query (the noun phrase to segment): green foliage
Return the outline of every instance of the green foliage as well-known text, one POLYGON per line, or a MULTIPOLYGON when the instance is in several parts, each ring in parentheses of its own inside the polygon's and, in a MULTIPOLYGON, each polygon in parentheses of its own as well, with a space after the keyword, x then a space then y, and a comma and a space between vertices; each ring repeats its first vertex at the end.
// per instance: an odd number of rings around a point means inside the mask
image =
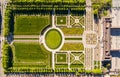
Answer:
MULTIPOLYGON (((98 11, 107 10, 111 8, 112 0, 92 0, 93 4, 92 5, 94 10, 94 14, 98 15, 98 11)), ((107 13, 104 11, 103 12, 106 17, 106 15, 107 13)))
POLYGON ((8 46, 10 45, 6 43, 8 42, 4 42, 3 49, 2 48, 3 51, 2 56, 3 54, 2 62, 3 68, 7 70, 8 68, 12 66, 12 51, 10 46, 8 46))
POLYGON ((11 23, 12 19, 12 10, 11 9, 7 9, 5 10, 4 23, 4 32, 3 33, 6 38, 9 34, 10 30, 10 26, 12 22, 11 23))
POLYGON ((85 69, 83 67, 82 69, 78 69, 78 72, 83 73, 85 73, 85 69))
POLYGON ((94 3, 104 4, 112 2, 112 0, 92 0, 93 4, 94 3))
POLYGON ((107 16, 107 10, 104 10, 103 12, 104 16, 107 16))
POLYGON ((94 68, 96 69, 100 69, 100 61, 94 61, 94 68))
POLYGON ((60 73, 65 72, 63 73, 67 72, 65 73, 70 72, 70 70, 66 68, 58 68, 60 69, 55 69, 54 73, 55 71, 57 73, 58 72, 60 73))
POLYGON ((10 1, 15 3, 16 1, 16 3, 19 2, 34 2, 38 3, 36 2, 41 3, 49 3, 53 4, 56 3, 54 4, 59 3, 81 3, 81 4, 85 3, 85 0, 10 0, 10 1))
POLYGON ((93 72, 90 70, 85 70, 86 75, 87 74, 91 74, 93 72))
POLYGON ((106 66, 108 70, 109 68, 110 70, 111 65, 109 62, 106 66))
POLYGON ((61 69, 68 68, 68 64, 55 64, 55 69, 60 69, 63 68, 61 69))
POLYGON ((28 67, 21 67, 17 68, 19 67, 15 67, 13 68, 9 68, 7 72, 6 70, 5 73, 21 73, 19 72, 24 73, 41 73, 39 72, 43 73, 46 72, 44 73, 48 72, 46 73, 52 73, 53 72, 52 68, 41 68, 43 69, 39 68, 35 68, 37 67, 32 68, 28 67))
POLYGON ((71 64, 70 67, 73 68, 77 68, 75 69, 82 68, 80 69, 84 68, 84 65, 82 64, 71 64))
POLYGON ((94 11, 94 15, 98 15, 98 9, 95 9, 94 11))
POLYGON ((100 69, 95 69, 91 71, 95 74, 102 74, 102 70, 100 69))

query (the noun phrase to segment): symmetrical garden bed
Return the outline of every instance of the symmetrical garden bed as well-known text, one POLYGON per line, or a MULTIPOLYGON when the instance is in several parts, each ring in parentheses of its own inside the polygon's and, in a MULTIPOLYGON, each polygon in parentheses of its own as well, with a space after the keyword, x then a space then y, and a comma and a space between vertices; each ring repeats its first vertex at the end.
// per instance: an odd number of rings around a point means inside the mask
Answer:
POLYGON ((84 30, 84 28, 59 28, 63 31, 64 35, 70 35, 77 36, 75 35, 81 36, 83 34, 84 30))
POLYGON ((67 50, 70 51, 68 50, 75 51, 79 51, 84 50, 84 48, 83 43, 64 43, 64 44, 61 50, 67 50))
POLYGON ((50 25, 50 16, 48 15, 16 15, 14 21, 15 21, 14 28, 14 34, 17 35, 39 35, 42 30, 47 26, 50 25))

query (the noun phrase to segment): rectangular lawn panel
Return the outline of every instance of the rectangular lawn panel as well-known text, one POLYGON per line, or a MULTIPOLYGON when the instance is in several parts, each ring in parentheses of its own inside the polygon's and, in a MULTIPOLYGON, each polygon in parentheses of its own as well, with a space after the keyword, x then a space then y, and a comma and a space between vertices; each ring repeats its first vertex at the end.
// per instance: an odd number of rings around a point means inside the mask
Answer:
POLYGON ((33 15, 16 15, 15 17, 14 32, 15 35, 39 35, 42 30, 47 26, 50 25, 50 16, 48 15, 44 16, 40 15, 35 16, 33 15))
POLYGON ((84 31, 84 28, 59 28, 63 31, 64 35, 82 35, 84 31))
POLYGON ((56 53, 57 59, 58 64, 60 62, 66 62, 67 61, 66 56, 67 58, 66 54, 61 54, 63 53, 59 54, 61 53, 57 54, 56 53))
POLYGON ((66 25, 66 16, 57 16, 57 25, 66 25))
POLYGON ((30 42, 32 43, 28 42, 30 43, 26 42, 28 43, 20 42, 15 42, 12 47, 13 51, 14 64, 15 63, 19 63, 17 64, 21 63, 19 64, 24 63, 24 66, 26 62, 26 64, 30 63, 28 64, 32 64, 36 65, 34 64, 39 63, 43 65, 50 66, 51 65, 50 60, 51 62, 51 52, 48 52, 48 51, 44 49, 43 45, 39 45, 39 43, 35 42, 30 42))
POLYGON ((64 43, 64 44, 61 50, 66 50, 64 51, 69 50, 67 51, 71 50, 75 51, 84 50, 84 46, 83 43, 64 43))

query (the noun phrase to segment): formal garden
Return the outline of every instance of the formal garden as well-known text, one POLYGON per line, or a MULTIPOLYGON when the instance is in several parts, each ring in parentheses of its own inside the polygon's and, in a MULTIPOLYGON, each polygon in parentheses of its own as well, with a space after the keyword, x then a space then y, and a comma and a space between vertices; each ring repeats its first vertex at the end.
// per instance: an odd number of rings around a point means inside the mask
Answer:
MULTIPOLYGON (((85 25, 85 6, 81 6, 85 4, 85 0, 79 0, 81 1, 75 0, 47 0, 49 1, 43 0, 11 0, 10 4, 7 7, 6 12, 5 10, 4 28, 4 32, 3 32, 5 39, 3 45, 3 60, 2 60, 5 74, 6 73, 35 73, 48 73, 59 72, 76 73, 76 72, 80 73, 84 73, 86 72, 85 67, 85 56, 84 49, 85 49, 83 41, 83 37, 85 25), (66 6, 60 6, 57 4, 61 3, 66 6), (69 6, 69 4, 74 4, 74 6, 69 6), (79 2, 80 5, 76 6, 79 2), (54 23, 55 25, 52 24, 54 23), (48 47, 49 49, 46 48, 48 47)), ((95 62, 96 67, 95 68, 99 69, 97 65, 95 62)))
MULTIPOLYGON (((53 49, 53 50, 59 48, 59 47, 63 41, 61 40, 68 40, 71 38, 64 38, 61 34, 61 30, 62 32, 63 34, 68 33, 70 35, 73 35, 77 33, 78 31, 78 35, 82 35, 84 30, 84 28, 80 27, 78 30, 76 27, 63 29, 65 30, 64 31, 58 26, 62 26, 64 23, 67 27, 68 22, 67 21, 67 17, 63 15, 64 16, 57 16, 55 24, 60 24, 56 27, 60 29, 60 30, 59 32, 59 30, 52 28, 52 26, 51 22, 52 17, 50 13, 46 14, 44 14, 40 12, 40 14, 33 14, 35 13, 28 14, 23 12, 21 13, 16 11, 16 10, 9 9, 5 11, 7 12, 6 17, 9 16, 14 16, 8 21, 13 21, 15 22, 11 24, 6 24, 4 35, 5 37, 10 38, 10 35, 11 33, 14 39, 10 42, 8 43, 6 42, 5 44, 6 46, 7 44, 10 49, 10 56, 8 55, 9 57, 12 56, 8 63, 6 63, 6 66, 4 66, 6 74, 8 72, 55 72, 75 72, 74 68, 75 69, 79 67, 76 66, 81 66, 81 64, 74 64, 68 65, 68 63, 70 56, 66 51, 73 51, 71 52, 78 51, 83 51, 84 49, 83 43, 63 43, 63 45, 61 49, 58 51, 61 53, 56 52, 54 57, 55 59, 54 69, 53 70, 52 61, 52 52, 45 48, 44 44, 41 41, 42 36, 44 36, 45 43, 48 48, 53 49), (64 53, 60 51, 65 51, 65 53, 64 53), (51 28, 50 30, 47 29, 51 28), (67 32, 71 32, 71 33, 69 33, 67 32), (45 37, 44 35, 45 33, 45 37), (7 26, 8 25, 10 26, 7 26), (73 34, 72 32, 73 31, 73 34), (32 68, 29 68, 30 67, 32 68)), ((82 38, 73 38, 71 37, 72 40, 82 40, 82 38)), ((82 66, 81 69, 84 69, 84 66, 82 66)), ((5 63, 4 61, 3 64, 5 63)), ((5 22, 7 23, 7 21, 5 22)), ((54 52, 56 51, 52 51, 54 52)), ((6 57, 5 58, 6 60, 6 57)))

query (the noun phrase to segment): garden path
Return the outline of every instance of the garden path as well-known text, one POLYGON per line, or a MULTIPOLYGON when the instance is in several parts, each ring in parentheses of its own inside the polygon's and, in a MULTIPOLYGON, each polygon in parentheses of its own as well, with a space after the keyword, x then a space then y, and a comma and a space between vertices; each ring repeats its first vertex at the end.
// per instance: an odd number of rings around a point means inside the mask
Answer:
POLYGON ((79 36, 81 35, 77 36, 73 35, 75 36, 72 35, 68 35, 70 36, 65 36, 65 38, 82 38, 84 36, 79 36))
POLYGON ((54 10, 52 12, 52 27, 55 28, 56 27, 55 23, 55 19, 54 10))
POLYGON ((80 40, 66 40, 63 42, 68 43, 66 42, 73 43, 80 43, 84 41, 80 40))
POLYGON ((15 40, 12 42, 39 42, 39 40, 15 40))
POLYGON ((14 38, 39 38, 39 35, 14 35, 14 38))
POLYGON ((3 35, 2 31, 3 33, 4 20, 3 22, 4 18, 4 9, 5 11, 7 1, 3 0, 0 0, 0 10, 2 18, 1 21, 1 26, 0 39, 1 39, 0 42, 0 77, 6 77, 5 73, 4 75, 4 70, 2 66, 2 42, 3 44, 2 40, 4 39, 3 35))
MULTIPOLYGON (((85 27, 85 31, 90 32, 88 31, 93 31, 93 18, 92 7, 91 9, 92 4, 91 0, 86 0, 86 6, 87 4, 86 11, 86 18, 85 27)), ((86 70, 92 70, 93 68, 93 62, 94 64, 93 58, 94 58, 93 54, 94 48, 93 50, 92 46, 86 46, 85 49, 85 55, 86 53, 85 58, 85 64, 86 70)), ((89 38, 88 36, 87 38, 89 38)), ((86 40, 86 39, 85 38, 85 40, 86 40)))

